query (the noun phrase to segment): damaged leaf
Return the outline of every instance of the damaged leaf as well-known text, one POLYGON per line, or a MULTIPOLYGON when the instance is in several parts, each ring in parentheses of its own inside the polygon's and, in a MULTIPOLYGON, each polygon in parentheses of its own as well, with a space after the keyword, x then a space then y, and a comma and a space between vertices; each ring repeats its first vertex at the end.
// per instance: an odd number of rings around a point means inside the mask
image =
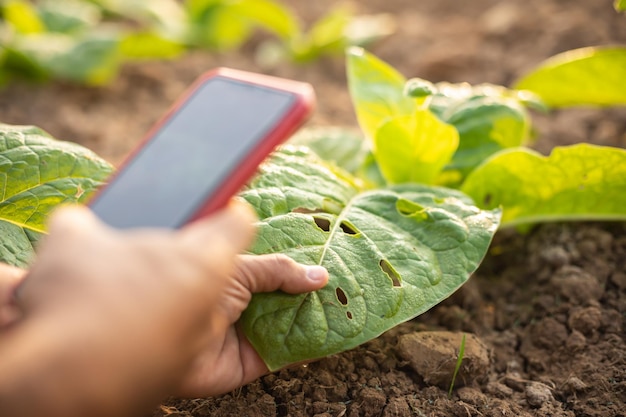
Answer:
POLYGON ((291 363, 317 358, 349 349, 376 337, 386 330, 424 312, 450 295, 465 282, 481 261, 498 226, 500 211, 481 211, 461 192, 443 188, 413 184, 369 190, 362 189, 351 175, 325 163, 304 148, 284 148, 262 167, 259 175, 241 195, 255 208, 259 217, 258 238, 251 251, 256 254, 283 253, 304 264, 321 265, 328 269, 331 279, 325 288, 309 294, 291 295, 282 293, 256 294, 242 318, 242 326, 248 338, 270 369, 274 370, 291 363))

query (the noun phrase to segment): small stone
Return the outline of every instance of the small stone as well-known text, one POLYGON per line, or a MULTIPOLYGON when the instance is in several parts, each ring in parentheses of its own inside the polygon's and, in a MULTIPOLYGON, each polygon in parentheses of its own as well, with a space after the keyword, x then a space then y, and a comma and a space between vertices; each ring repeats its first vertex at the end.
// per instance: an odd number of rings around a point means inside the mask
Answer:
POLYGON ((539 383, 535 382, 531 382, 526 386, 525 393, 526 399, 529 405, 537 408, 541 407, 544 403, 554 401, 554 398, 550 389, 546 385, 539 383))
MULTIPOLYGON (((397 349, 399 354, 424 380, 427 384, 436 385, 444 389, 449 389, 456 365, 463 334, 459 333, 443 331, 419 332, 406 334, 399 337, 397 349)), ((454 385, 458 387, 475 380, 480 381, 484 379, 489 369, 490 361, 488 349, 475 335, 466 334, 465 349, 461 366, 454 385)))

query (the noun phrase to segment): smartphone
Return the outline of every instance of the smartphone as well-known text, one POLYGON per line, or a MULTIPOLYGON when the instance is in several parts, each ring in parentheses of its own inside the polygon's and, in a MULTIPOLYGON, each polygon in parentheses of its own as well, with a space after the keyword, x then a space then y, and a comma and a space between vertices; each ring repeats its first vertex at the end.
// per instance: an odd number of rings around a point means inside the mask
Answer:
POLYGON ((252 177, 261 163, 276 146, 287 139, 311 114, 315 101, 313 89, 309 84, 258 74, 224 68, 219 68, 202 75, 152 129, 102 189, 97 192, 89 205, 97 216, 112 227, 123 229, 145 227, 179 228, 224 206, 252 177))

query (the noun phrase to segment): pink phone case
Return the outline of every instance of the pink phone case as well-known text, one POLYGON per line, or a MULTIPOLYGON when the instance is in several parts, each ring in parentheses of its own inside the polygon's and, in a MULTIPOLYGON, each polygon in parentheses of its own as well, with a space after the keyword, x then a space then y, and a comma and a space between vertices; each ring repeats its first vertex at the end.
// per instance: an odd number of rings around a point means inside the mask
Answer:
MULTIPOLYGON (((308 119, 315 105, 315 94, 310 84, 259 74, 226 68, 218 68, 204 74, 196 80, 168 111, 149 131, 136 148, 132 151, 119 168, 118 173, 123 171, 125 166, 130 163, 141 150, 185 103, 204 82, 216 77, 222 77, 250 84, 278 90, 292 94, 296 99, 280 121, 272 127, 264 137, 260 139, 247 155, 243 164, 233 171, 214 193, 209 196, 190 217, 187 222, 191 222, 209 214, 225 206, 228 202, 247 182, 255 173, 258 167, 263 161, 276 147, 287 139, 308 119)), ((105 186, 90 200, 94 202, 107 186, 105 186)), ((109 181, 114 180, 117 174, 113 175, 109 181)))

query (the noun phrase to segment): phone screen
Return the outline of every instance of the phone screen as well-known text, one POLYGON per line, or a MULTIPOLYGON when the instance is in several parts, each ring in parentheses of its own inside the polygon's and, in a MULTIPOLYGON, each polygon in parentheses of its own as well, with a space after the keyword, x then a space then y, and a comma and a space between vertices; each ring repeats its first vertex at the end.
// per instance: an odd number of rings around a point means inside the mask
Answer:
POLYGON ((106 223, 116 228, 155 227, 177 228, 185 224, 206 200, 242 162, 251 149, 277 125, 296 99, 292 93, 217 76, 202 84, 122 170, 91 204, 92 210, 106 223))

